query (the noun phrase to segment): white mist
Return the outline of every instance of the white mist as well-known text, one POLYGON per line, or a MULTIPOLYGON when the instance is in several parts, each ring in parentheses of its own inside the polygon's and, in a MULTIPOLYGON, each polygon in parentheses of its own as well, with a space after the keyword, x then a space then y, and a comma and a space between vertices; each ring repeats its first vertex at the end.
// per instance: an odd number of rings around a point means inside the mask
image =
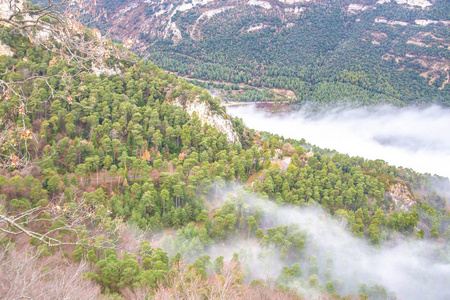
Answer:
POLYGON ((228 107, 228 112, 232 115, 242 118, 248 127, 261 131, 266 131, 284 136, 285 138, 304 139, 308 142, 322 148, 334 149, 341 153, 345 153, 354 156, 359 156, 369 159, 382 159, 392 165, 406 167, 422 173, 436 174, 450 178, 450 109, 433 106, 425 108, 397 108, 388 105, 368 108, 340 109, 335 109, 328 112, 312 115, 304 110, 288 114, 279 115, 271 114, 258 110, 252 105, 228 107))

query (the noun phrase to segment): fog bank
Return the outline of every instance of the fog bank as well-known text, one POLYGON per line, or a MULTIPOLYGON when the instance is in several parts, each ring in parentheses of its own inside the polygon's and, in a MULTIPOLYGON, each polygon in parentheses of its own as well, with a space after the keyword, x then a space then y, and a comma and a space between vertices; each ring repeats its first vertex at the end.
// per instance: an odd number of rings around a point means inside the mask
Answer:
POLYGON ((362 283, 367 285, 380 284, 386 287, 390 292, 394 292, 398 299, 449 299, 448 279, 450 278, 450 264, 446 262, 445 253, 440 259, 438 253, 444 250, 438 245, 423 241, 398 241, 397 245, 378 248, 369 245, 364 241, 354 237, 334 220, 327 216, 319 209, 295 209, 291 207, 286 207, 279 210, 279 219, 281 224, 293 223, 297 224, 308 233, 308 244, 313 245, 316 255, 320 260, 324 260, 326 255, 332 257, 334 264, 332 271, 333 277, 344 282, 344 292, 358 291, 358 285, 362 283))
MULTIPOLYGON (((448 289, 448 280, 450 276, 450 259, 448 250, 444 244, 415 240, 399 240, 380 247, 371 246, 362 239, 355 237, 344 228, 342 220, 333 218, 317 206, 299 208, 294 206, 286 205, 279 206, 275 202, 238 190, 233 192, 242 195, 236 198, 237 203, 243 201, 249 206, 250 210, 258 209, 262 212, 262 228, 275 227, 281 225, 295 225, 306 234, 306 252, 303 257, 313 255, 317 257, 319 264, 319 276, 324 285, 323 277, 326 259, 332 259, 331 277, 344 283, 340 290, 341 295, 357 294, 359 284, 365 284, 369 286, 376 284, 381 284, 396 295, 398 299, 450 299, 450 289, 448 289)), ((278 259, 274 259, 270 268, 253 270, 253 273, 258 273, 261 278, 269 278, 280 271, 282 264, 278 259)), ((307 264, 305 260, 297 260, 306 274, 307 264)), ((304 290, 304 286, 292 285, 301 291, 311 296, 311 291, 304 290)), ((215 248, 214 252, 226 252, 230 246, 237 246, 233 243, 227 247, 222 247, 221 251, 215 248)), ((243 243, 244 248, 249 246, 243 243)), ((250 249, 255 250, 254 246, 250 249)))
POLYGON ((362 239, 355 237, 345 229, 345 221, 333 218, 319 207, 313 206, 301 208, 287 205, 278 205, 274 202, 244 191, 238 186, 223 193, 224 199, 235 203, 237 207, 246 207, 247 215, 253 213, 257 209, 262 213, 260 226, 267 235, 267 229, 283 225, 288 227, 288 233, 299 229, 305 237, 305 248, 298 258, 292 258, 285 262, 281 261, 279 249, 271 242, 269 246, 263 246, 253 237, 247 238, 247 228, 239 235, 235 235, 227 240, 218 242, 206 248, 194 246, 196 238, 187 238, 180 248, 174 244, 174 240, 167 238, 165 250, 172 256, 181 251, 183 255, 192 254, 194 259, 203 253, 209 255, 212 261, 220 255, 224 256, 226 261, 230 260, 235 252, 239 254, 241 266, 249 280, 260 279, 269 279, 276 280, 280 274, 283 266, 291 266, 295 263, 299 263, 304 276, 288 284, 300 294, 309 299, 320 299, 324 290, 308 285, 309 272, 312 265, 308 261, 311 256, 317 257, 319 282, 323 287, 328 280, 335 284, 336 292, 342 296, 349 295, 358 295, 361 283, 370 287, 381 285, 386 288, 386 295, 376 299, 450 299, 450 289, 448 289, 448 281, 450 277, 450 255, 448 247, 442 242, 407 240, 396 238, 379 247, 370 245, 362 239), (182 249, 189 249, 187 253, 183 253, 182 249), (327 279, 327 270, 331 271, 327 279), (185 247, 190 243, 192 247, 185 247))
POLYGON ((359 156, 369 159, 382 159, 392 165, 411 168, 418 172, 435 174, 450 178, 450 109, 433 106, 425 108, 398 108, 386 105, 377 107, 346 109, 342 108, 316 114, 312 114, 306 110, 282 115, 270 114, 257 109, 252 104, 243 106, 232 106, 227 108, 228 112, 233 116, 241 117, 248 127, 261 131, 266 131, 281 135, 287 138, 304 139, 308 142, 322 148, 334 149, 352 156, 359 156))

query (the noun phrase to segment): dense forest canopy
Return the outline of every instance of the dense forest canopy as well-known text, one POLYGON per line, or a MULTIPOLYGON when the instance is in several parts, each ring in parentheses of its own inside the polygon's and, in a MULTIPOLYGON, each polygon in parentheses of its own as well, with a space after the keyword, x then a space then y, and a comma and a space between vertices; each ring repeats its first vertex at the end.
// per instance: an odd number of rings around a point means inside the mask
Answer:
MULTIPOLYGON (((2 269, 0 291, 6 298, 31 297, 62 298, 67 295, 129 299, 211 298, 244 299, 270 298, 298 299, 320 295, 327 297, 353 296, 357 298, 394 299, 395 293, 377 282, 362 281, 344 282, 335 263, 339 259, 318 246, 304 224, 277 222, 272 213, 284 208, 301 211, 315 208, 320 219, 333 219, 326 226, 337 228, 342 235, 375 251, 403 241, 431 241, 431 264, 449 265, 450 216, 446 210, 446 199, 434 191, 433 183, 448 183, 448 179, 419 174, 412 170, 393 167, 380 160, 366 160, 315 147, 307 143, 249 129, 238 119, 228 116, 224 107, 204 89, 168 74, 149 61, 140 59, 121 47, 105 41, 105 47, 113 50, 102 66, 95 66, 88 52, 77 52, 80 60, 68 59, 65 45, 53 40, 50 49, 16 28, 1 25, 1 43, 12 49, 13 55, 0 55, 0 79, 2 131, 0 182, 0 262, 2 269), (228 257, 207 252, 213 246, 237 245, 245 242, 251 243, 258 252, 234 248, 228 257), (258 278, 252 270, 252 260, 271 271, 271 278, 258 278), (229 124, 238 140, 230 141, 224 127, 213 124, 229 124), (201 106, 216 123, 211 123, 200 110, 190 110, 201 106)), ((98 43, 99 32, 84 28, 73 36, 73 41, 98 43)), ((424 278, 424 287, 431 280, 424 278)), ((436 296, 446 292, 438 290, 436 296)))
POLYGON ((131 38, 134 42, 134 49, 160 66, 181 76, 196 80, 204 87, 220 89, 225 99, 230 100, 250 101, 261 100, 260 93, 264 95, 265 100, 287 101, 295 103, 313 102, 321 105, 346 102, 368 105, 382 103, 401 105, 432 103, 448 104, 449 86, 449 30, 450 22, 448 1, 437 0, 424 7, 407 5, 402 2, 350 1, 318 1, 289 4, 278 1, 195 1, 189 5, 189 1, 144 4, 133 1, 120 2, 116 5, 104 4, 110 10, 110 19, 99 23, 100 28, 113 28, 112 35, 123 40, 131 38), (271 98, 269 91, 276 93, 271 98))

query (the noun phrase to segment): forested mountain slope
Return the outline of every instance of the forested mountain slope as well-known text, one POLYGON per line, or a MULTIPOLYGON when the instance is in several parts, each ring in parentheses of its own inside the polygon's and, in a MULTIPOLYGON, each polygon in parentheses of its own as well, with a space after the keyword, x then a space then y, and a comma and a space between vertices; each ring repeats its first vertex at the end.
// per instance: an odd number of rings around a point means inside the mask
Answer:
POLYGON ((131 44, 132 49, 149 58, 162 68, 175 72, 179 75, 207 82, 202 85, 221 89, 224 99, 250 101, 277 98, 299 103, 307 101, 324 104, 339 102, 358 102, 363 104, 390 103, 397 105, 431 103, 449 104, 449 43, 450 12, 449 2, 444 0, 427 1, 335 1, 325 0, 303 1, 220 1, 216 0, 192 1, 138 1, 108 1, 103 3, 108 11, 108 19, 99 23, 100 28, 109 30, 113 36, 131 44))
MULTIPOLYGON (((393 299, 393 291, 379 283, 363 278, 348 280, 341 276, 339 258, 334 251, 324 251, 307 230, 312 227, 324 233, 333 227, 332 234, 358 245, 364 244, 369 253, 406 241, 431 240, 429 265, 449 264, 449 216, 445 209, 447 200, 433 191, 433 180, 446 182, 442 179, 390 166, 382 161, 370 161, 316 148, 306 143, 248 129, 239 119, 232 119, 218 100, 204 90, 166 73, 149 61, 141 60, 125 49, 102 38, 100 34, 68 19, 61 23, 51 13, 30 32, 21 27, 30 15, 40 14, 39 7, 27 5, 27 15, 13 18, 17 23, 1 25, 1 41, 13 54, 0 56, 0 91, 1 137, 0 200, 0 293, 6 300, 22 297, 54 299, 68 298, 163 299, 181 298, 214 299, 297 299, 317 297, 338 298, 340 294, 362 299, 370 298, 393 299), (312 211, 310 218, 317 221, 306 224, 287 218, 280 221, 272 214, 287 207, 291 211, 312 211), (62 27, 61 36, 48 35, 44 40, 36 40, 36 33, 62 27), (214 245, 227 250, 225 257, 211 250, 214 245), (253 264, 264 266, 264 270, 252 268, 253 264), (64 41, 69 33, 73 44, 64 41)), ((433 276, 423 279, 423 287, 435 281, 433 276)), ((433 295, 446 295, 444 290, 434 289, 433 295)))

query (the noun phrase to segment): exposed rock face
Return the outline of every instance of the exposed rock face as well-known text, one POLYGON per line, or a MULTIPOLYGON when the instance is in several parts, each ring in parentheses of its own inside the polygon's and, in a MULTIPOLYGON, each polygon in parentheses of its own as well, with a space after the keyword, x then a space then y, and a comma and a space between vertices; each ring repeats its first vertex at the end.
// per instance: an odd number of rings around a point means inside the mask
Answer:
POLYGON ((447 26, 450 26, 450 21, 441 20, 441 21, 432 20, 420 19, 416 19, 415 22, 417 25, 422 26, 427 26, 431 24, 438 24, 440 23, 447 26))
POLYGON ((364 11, 370 8, 374 8, 371 6, 365 6, 361 4, 350 4, 348 8, 348 12, 353 13, 357 13, 361 11, 364 11))
MULTIPOLYGON (((395 2, 398 4, 402 4, 413 7, 413 6, 417 6, 423 8, 425 8, 432 5, 429 1, 425 0, 393 0, 393 2, 395 2)), ((391 2, 391 0, 381 0, 377 1, 377 4, 383 4, 391 2)))
POLYGON ((395 1, 399 4, 405 4, 409 6, 418 6, 424 8, 432 5, 429 1, 425 0, 397 0, 395 1))
MULTIPOLYGON (((186 42, 187 48, 195 49, 199 45, 196 41, 203 42, 209 39, 218 38, 211 35, 211 29, 221 27, 221 22, 235 16, 240 16, 244 13, 257 13, 257 17, 244 24, 235 35, 226 37, 232 39, 239 39, 246 34, 257 34, 261 32, 266 37, 270 31, 276 35, 300 24, 306 12, 315 10, 315 7, 327 7, 329 1, 325 0, 184 0, 177 1, 157 0, 129 0, 109 12, 108 24, 115 37, 124 41, 132 40, 131 50, 155 60, 161 60, 150 53, 149 48, 168 54, 170 59, 191 61, 198 59, 204 59, 203 50, 198 49, 189 54, 182 50, 186 42), (271 21, 279 18, 280 23, 271 21), (178 43, 179 47, 171 48, 178 43)), ((440 84, 439 89, 444 90, 450 80, 448 65, 443 55, 429 55, 434 51, 423 51, 423 55, 419 55, 420 51, 416 47, 429 47, 448 48, 449 40, 446 35, 437 35, 439 40, 430 35, 424 38, 414 36, 417 28, 431 34, 436 33, 434 27, 428 25, 450 26, 450 20, 434 18, 435 14, 430 14, 429 19, 426 18, 427 14, 417 19, 396 19, 380 9, 381 6, 392 5, 405 10, 426 11, 433 7, 435 0, 389 0, 359 1, 348 0, 344 1, 333 1, 335 6, 346 12, 356 16, 355 22, 370 22, 374 27, 367 26, 365 33, 361 33, 361 39, 380 46, 384 41, 392 41, 398 47, 404 43, 403 38, 407 41, 407 55, 415 55, 416 59, 412 61, 395 55, 394 46, 389 46, 390 50, 378 57, 387 61, 392 58, 398 65, 398 70, 411 69, 419 72, 431 84, 440 84), (394 25, 397 30, 407 29, 403 37, 399 42, 389 33, 394 25), (367 10, 380 11, 379 15, 366 14, 367 10), (408 67, 410 63, 416 64, 414 68, 408 67), (430 57, 423 57, 426 53, 430 57)), ((183 74, 189 78, 193 78, 195 68, 189 68, 191 72, 183 74)), ((165 68, 172 71, 176 71, 169 63, 165 68)), ((295 92, 290 95, 285 94, 286 98, 295 98, 295 92)), ((108 0, 99 0, 99 2, 108 2, 108 0)), ((196 79, 207 79, 201 76, 196 79)))
POLYGON ((24 6, 25 0, 0 0, 0 18, 4 19, 8 19, 13 13, 24 9, 24 6))
MULTIPOLYGON (((188 0, 178 1, 156 0, 130 0, 111 11, 108 22, 114 35, 124 41, 130 38, 135 41, 133 45, 133 51, 145 52, 149 44, 158 38, 170 40, 177 44, 184 39, 202 40, 203 23, 207 23, 211 19, 227 10, 238 9, 244 5, 256 7, 265 13, 269 13, 275 10, 282 14, 282 19, 289 21, 295 20, 304 11, 311 9, 312 5, 326 2, 321 0, 229 0, 225 1, 213 0, 188 0), (190 12, 183 17, 193 18, 187 24, 180 21, 179 16, 186 12, 190 12)), ((430 0, 377 0, 377 4, 393 3, 413 9, 428 9, 434 1, 430 0)), ((353 1, 357 3, 348 3, 347 12, 353 14, 359 14, 368 9, 377 9, 377 5, 370 1, 353 1)), ((386 23, 390 25, 400 25, 405 26, 409 23, 380 18, 377 23, 386 23)), ((248 24, 250 28, 256 27, 260 22, 253 24, 248 24)))
MULTIPOLYGON (((21 16, 23 21, 34 21, 38 20, 38 15, 32 15, 24 13, 26 9, 26 0, 0 0, 0 19, 4 19, 8 20, 13 14, 17 14, 21 16)), ((46 32, 46 36, 40 36, 43 32, 37 32, 35 38, 46 38, 50 35, 46 32)), ((0 26, 2 24, 6 26, 10 25, 9 23, 0 21, 0 26)))
POLYGON ((314 156, 314 152, 310 151, 306 153, 306 156, 307 158, 312 157, 314 156))
MULTIPOLYGON (((13 1, 5 0, 0 0, 0 19, 8 19, 14 12, 25 9, 24 8, 24 6, 25 0, 11 0, 13 1)), ((11 56, 14 54, 10 47, 6 45, 5 45, 0 42, 0 55, 4 55, 11 56)), ((6 25, 7 27, 7 23, 4 23, 0 22, 0 25, 6 25)))
POLYGON ((103 65, 97 66, 95 65, 91 67, 92 71, 96 76, 100 76, 100 74, 104 74, 107 76, 111 76, 119 74, 121 74, 121 70, 118 68, 115 69, 111 68, 106 67, 108 66, 103 65))
POLYGON ((311 2, 311 0, 278 0, 278 1, 286 4, 290 4, 301 3, 311 2))
POLYGON ((413 199, 413 198, 407 187, 406 187, 404 183, 398 183, 394 185, 393 185, 388 192, 389 196, 392 198, 395 203, 397 208, 403 211, 409 211, 416 203, 413 199))
POLYGON ((247 3, 248 5, 259 6, 265 9, 270 9, 272 8, 271 4, 265 1, 251 0, 247 3))
POLYGON ((167 26, 164 32, 164 38, 166 38, 170 36, 171 33, 172 35, 172 39, 174 43, 174 44, 178 44, 178 42, 182 39, 182 35, 176 24, 177 23, 174 23, 170 22, 170 25, 167 26))
POLYGON ((189 10, 199 5, 205 5, 210 2, 215 1, 213 0, 192 0, 192 3, 184 3, 177 8, 178 11, 184 11, 189 10))
POLYGON ((7 45, 5 45, 0 42, 0 56, 2 55, 13 56, 14 53, 12 52, 11 48, 7 45))
POLYGON ((406 22, 400 21, 396 21, 388 20, 384 18, 377 18, 373 21, 375 21, 375 23, 384 23, 390 25, 397 25, 406 26, 409 24, 406 22))
MULTIPOLYGON (((202 124, 207 124, 214 127, 219 131, 227 135, 227 139, 229 143, 234 143, 239 141, 237 133, 233 130, 233 126, 230 120, 218 114, 211 110, 209 105, 205 102, 202 102, 197 98, 192 101, 188 101, 184 108, 191 116, 195 112, 199 118, 202 124)), ((183 107, 177 98, 173 103, 174 104, 183 107)))
MULTIPOLYGON (((22 16, 23 20, 32 21, 36 21, 38 16, 34 16, 27 14, 21 13, 26 9, 25 4, 25 0, 0 0, 0 19, 4 19, 8 20, 14 13, 18 13, 22 16)), ((35 32, 33 36, 29 36, 32 40, 39 41, 43 41, 47 40, 50 36, 49 32, 42 29, 35 32)), ((0 44, 0 55, 8 55, 12 57, 13 53, 9 47, 4 45, 0 44)), ((6 22, 1 22, 0 20, 0 25, 9 26, 11 25, 6 22)))

